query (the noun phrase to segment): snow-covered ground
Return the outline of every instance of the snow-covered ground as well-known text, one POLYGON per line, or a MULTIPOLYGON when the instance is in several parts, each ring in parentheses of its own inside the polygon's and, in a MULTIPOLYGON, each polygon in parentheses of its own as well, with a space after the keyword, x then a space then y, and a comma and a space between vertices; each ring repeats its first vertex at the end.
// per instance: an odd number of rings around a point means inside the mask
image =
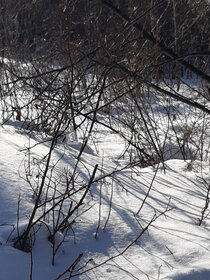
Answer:
MULTIPOLYGON (((51 225, 43 221, 39 222, 33 230, 37 233, 32 238, 33 246, 32 252, 23 252, 13 247, 14 241, 17 236, 17 228, 20 233, 25 228, 34 204, 31 187, 23 177, 26 159, 25 154, 29 145, 29 138, 26 133, 10 123, 0 127, 0 280, 40 280, 71 279, 67 270, 76 259, 78 262, 75 267, 73 279, 110 280, 116 279, 163 280, 210 280, 210 224, 209 209, 205 210, 204 219, 199 227, 199 223, 206 204, 209 180, 209 166, 207 162, 196 161, 192 162, 179 159, 166 160, 165 166, 138 168, 123 168, 128 164, 123 158, 117 162, 111 157, 122 152, 124 143, 113 134, 107 135, 105 130, 99 139, 98 147, 101 151, 98 155, 87 149, 82 155, 78 175, 83 183, 88 180, 95 165, 98 164, 95 183, 91 186, 87 201, 89 209, 81 208, 77 214, 65 240, 60 247, 55 257, 55 265, 51 266, 52 256, 52 245, 48 240, 51 225), (104 181, 97 181, 100 176, 105 176, 104 181), (110 173, 111 177, 105 177, 110 173)), ((76 143, 67 142, 64 151, 62 146, 58 145, 53 154, 54 161, 64 154, 59 163, 59 167, 74 169, 80 146, 76 143)), ((30 140, 30 146, 35 145, 30 154, 34 161, 48 153, 50 144, 46 142, 35 146, 39 142, 35 137, 30 140)), ((31 175, 33 183, 40 179, 34 171, 31 175)), ((63 238, 60 232, 56 237, 57 244, 63 238)))

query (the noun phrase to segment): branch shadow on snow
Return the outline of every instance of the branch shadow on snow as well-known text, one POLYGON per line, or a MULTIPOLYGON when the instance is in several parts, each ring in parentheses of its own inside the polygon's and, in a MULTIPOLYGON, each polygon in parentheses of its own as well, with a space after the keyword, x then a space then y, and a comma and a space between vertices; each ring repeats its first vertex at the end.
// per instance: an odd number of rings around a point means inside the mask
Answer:
POLYGON ((177 275, 171 279, 175 280, 196 280, 200 279, 205 280, 209 280, 210 278, 210 270, 204 269, 199 271, 194 271, 194 270, 187 274, 181 274, 177 275))

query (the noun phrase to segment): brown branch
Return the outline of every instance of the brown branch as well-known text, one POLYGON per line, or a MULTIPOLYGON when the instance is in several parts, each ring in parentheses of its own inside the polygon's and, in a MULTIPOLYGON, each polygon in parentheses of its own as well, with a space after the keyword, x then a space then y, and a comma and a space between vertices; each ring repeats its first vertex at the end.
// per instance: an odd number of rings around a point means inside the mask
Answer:
POLYGON ((201 110, 210 115, 210 109, 207 108, 201 104, 195 101, 189 99, 177 93, 176 94, 166 90, 151 82, 142 77, 138 74, 135 72, 131 71, 124 66, 116 62, 113 62, 113 64, 114 64, 123 71, 128 74, 132 77, 135 77, 152 88, 165 95, 173 98, 191 106, 201 110))

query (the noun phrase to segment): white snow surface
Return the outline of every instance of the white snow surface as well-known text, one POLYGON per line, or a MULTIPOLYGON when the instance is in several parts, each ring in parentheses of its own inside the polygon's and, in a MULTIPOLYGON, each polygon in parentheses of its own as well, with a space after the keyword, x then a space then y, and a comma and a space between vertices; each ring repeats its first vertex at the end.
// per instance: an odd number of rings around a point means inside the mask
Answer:
MULTIPOLYGON (((86 264, 87 273, 73 277, 73 279, 109 280, 113 279, 168 280, 210 280, 210 219, 207 215, 200 227, 198 224, 206 201, 207 188, 198 178, 202 177, 209 181, 209 167, 207 163, 202 163, 202 175, 200 171, 201 161, 192 162, 176 159, 165 161, 165 173, 163 167, 159 168, 147 198, 140 212, 138 212, 153 180, 156 168, 152 167, 130 169, 132 168, 123 169, 126 164, 123 159, 117 163, 111 158, 111 154, 117 151, 121 154, 123 143, 115 139, 115 135, 110 136, 100 145, 104 150, 104 157, 89 152, 82 154, 81 176, 85 180, 87 166, 92 171, 96 163, 100 166, 96 176, 100 176, 100 169, 102 165, 105 172, 109 173, 117 169, 122 169, 114 175, 117 179, 113 184, 108 178, 105 184, 94 184, 91 188, 93 199, 92 208, 78 217, 72 231, 70 230, 66 240, 59 249, 55 258, 55 265, 51 266, 52 246, 48 239, 48 225, 42 223, 36 234, 32 254, 21 251, 13 247, 13 241, 17 233, 17 223, 19 231, 23 230, 29 218, 33 204, 32 194, 30 186, 20 175, 24 173, 24 150, 29 144, 28 135, 11 125, 4 125, 0 130, 0 280, 54 280, 70 266, 82 252, 83 256, 77 265, 77 269, 86 264), (140 238, 136 239, 154 216, 163 213, 168 206, 168 211, 157 218, 149 227, 140 238), (108 217, 112 186, 113 192, 110 217, 104 230, 104 227, 108 217), (32 275, 30 279, 31 256, 33 260, 32 275), (104 262, 104 264, 92 270, 92 268, 104 262), (101 187, 101 200, 98 199, 101 187), (95 236, 98 227, 97 239, 95 236), (124 254, 117 255, 125 250, 124 254), (108 261, 112 256, 116 256, 108 261)), ((65 154, 59 164, 70 168, 74 166, 79 147, 76 143, 67 143, 65 154)), ((49 149, 49 143, 43 143, 35 147, 31 152, 35 159, 47 153, 49 149)), ((59 158, 62 147, 58 146, 54 154, 54 159, 59 158)), ((30 139, 30 145, 37 144, 36 139, 30 139)), ((58 279, 70 279, 68 273, 58 279)), ((63 236, 58 234, 58 242, 63 236)))

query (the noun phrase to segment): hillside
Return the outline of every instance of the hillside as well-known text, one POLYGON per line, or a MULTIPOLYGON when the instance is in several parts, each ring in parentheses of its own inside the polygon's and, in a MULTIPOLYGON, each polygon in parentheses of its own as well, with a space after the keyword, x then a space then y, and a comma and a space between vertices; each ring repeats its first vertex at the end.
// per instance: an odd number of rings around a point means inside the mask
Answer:
POLYGON ((152 0, 93 0, 89 1, 79 0, 5 0, 1 2, 0 25, 0 280, 147 280, 210 280, 210 76, 209 27, 210 9, 209 0, 152 0))
MULTIPOLYGON (((100 142, 103 155, 98 155, 91 150, 86 149, 77 168, 77 181, 81 185, 88 182, 95 165, 99 164, 92 184, 83 204, 68 220, 69 226, 67 231, 56 233, 55 242, 56 246, 66 233, 65 240, 61 245, 55 257, 55 265, 52 267, 52 244, 49 240, 49 234, 53 229, 52 217, 43 217, 31 230, 31 237, 33 245, 31 252, 23 252, 13 247, 15 239, 25 229, 34 204, 34 194, 32 187, 41 179, 32 166, 30 177, 31 187, 23 177, 28 155, 24 155, 30 141, 32 162, 44 157, 49 151, 50 143, 38 143, 40 138, 36 134, 29 140, 25 130, 12 123, 0 127, 0 179, 0 224, 0 254, 1 280, 12 279, 20 280, 35 279, 43 280, 62 279, 69 279, 69 272, 58 278, 77 258, 77 264, 73 270, 74 279, 160 279, 171 280, 198 279, 207 280, 210 276, 209 264, 210 256, 209 230, 210 224, 207 208, 205 211, 201 225, 199 225, 203 210, 208 202, 206 198, 208 194, 209 166, 207 162, 173 159, 165 161, 164 165, 142 168, 127 166, 127 159, 115 161, 108 152, 114 145, 116 154, 121 151, 123 141, 116 142, 115 135, 109 137, 109 142, 103 135, 104 143, 100 142), (33 274, 29 279, 30 266, 33 274), (78 260, 80 253, 84 255, 78 260)), ((52 162, 58 162, 56 173, 66 170, 73 172, 81 146, 75 142, 65 143, 60 143, 53 151, 52 162)), ((61 180, 56 186, 58 192, 62 192, 64 185, 61 180)), ((36 217, 42 214, 43 209, 37 209, 36 217)), ((68 210, 67 202, 62 211, 68 210)), ((79 193, 74 197, 78 199, 79 193)))

